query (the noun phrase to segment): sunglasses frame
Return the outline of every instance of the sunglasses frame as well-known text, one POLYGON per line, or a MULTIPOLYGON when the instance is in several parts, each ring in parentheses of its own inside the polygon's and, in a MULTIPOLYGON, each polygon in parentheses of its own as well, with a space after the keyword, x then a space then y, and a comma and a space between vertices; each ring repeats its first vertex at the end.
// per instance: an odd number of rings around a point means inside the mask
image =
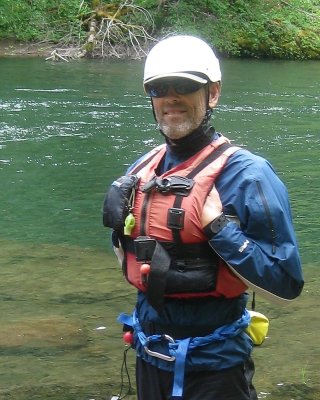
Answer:
POLYGON ((145 85, 145 90, 147 94, 151 97, 160 98, 167 96, 169 89, 173 88, 176 93, 180 95, 185 95, 193 93, 199 90, 208 83, 202 83, 194 81, 190 79, 176 79, 174 80, 169 80, 154 82, 145 85))

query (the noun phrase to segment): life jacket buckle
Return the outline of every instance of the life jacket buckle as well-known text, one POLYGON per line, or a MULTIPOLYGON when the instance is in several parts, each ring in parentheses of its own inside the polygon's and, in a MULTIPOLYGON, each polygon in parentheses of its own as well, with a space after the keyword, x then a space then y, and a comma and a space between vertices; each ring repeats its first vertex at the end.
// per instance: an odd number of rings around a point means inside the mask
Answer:
POLYGON ((180 230, 184 228, 184 222, 185 210, 181 208, 170 208, 168 209, 167 220, 167 224, 168 228, 172 229, 176 229, 180 230))
POLYGON ((175 344, 175 340, 170 336, 166 334, 163 334, 159 336, 161 337, 156 339, 155 338, 151 336, 147 337, 146 344, 145 342, 144 349, 145 351, 148 355, 159 358, 160 359, 171 362, 175 361, 176 357, 174 356, 170 356, 157 352, 153 351, 148 348, 149 343, 156 340, 157 341, 165 340, 172 344, 175 344))
POLYGON ((188 196, 188 195, 194 184, 194 180, 181 176, 172 176, 161 179, 157 180, 156 190, 161 193, 165 193, 172 192, 172 193, 177 195, 178 194, 184 196, 188 196))
POLYGON ((154 178, 150 181, 145 184, 142 189, 143 192, 148 192, 154 189, 162 194, 172 193, 172 194, 184 196, 188 196, 194 184, 194 180, 181 176, 170 176, 161 179, 159 178, 154 178))

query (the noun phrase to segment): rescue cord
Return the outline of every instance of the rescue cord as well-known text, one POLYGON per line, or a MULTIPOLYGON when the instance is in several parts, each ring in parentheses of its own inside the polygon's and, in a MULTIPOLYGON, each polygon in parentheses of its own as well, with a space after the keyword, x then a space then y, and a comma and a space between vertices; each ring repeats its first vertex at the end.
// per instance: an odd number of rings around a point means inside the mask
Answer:
POLYGON ((256 302, 256 294, 254 291, 252 294, 252 299, 251 308, 253 312, 255 310, 256 302))
POLYGON ((130 394, 132 394, 132 386, 127 363, 127 352, 131 349, 131 345, 124 350, 123 355, 123 359, 120 372, 121 374, 121 380, 120 393, 111 397, 111 400, 121 400, 128 396, 130 394), (126 393, 122 395, 122 393, 124 389, 124 375, 126 375, 128 383, 128 389, 126 393))

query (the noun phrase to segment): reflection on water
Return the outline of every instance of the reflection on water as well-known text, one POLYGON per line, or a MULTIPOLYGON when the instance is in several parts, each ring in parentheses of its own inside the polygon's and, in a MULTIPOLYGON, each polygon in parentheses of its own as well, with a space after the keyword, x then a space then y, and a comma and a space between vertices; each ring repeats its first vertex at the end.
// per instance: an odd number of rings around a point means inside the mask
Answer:
MULTIPOLYGON (((120 311, 131 311, 129 304, 134 302, 134 290, 128 289, 113 258, 102 251, 61 245, 31 245, 2 240, 0 297, 1 301, 0 328, 0 352, 1 356, 0 399, 87 399, 104 400, 119 391, 121 381, 120 370, 124 346, 120 338, 120 327, 114 322, 120 311)), ((271 325, 268 337, 263 345, 254 351, 257 369, 255 383, 260 393, 259 397, 274 400, 298 399, 309 400, 319 399, 320 358, 317 333, 319 318, 315 309, 319 293, 319 279, 315 268, 307 266, 306 271, 307 285, 302 297, 287 308, 278 308, 259 299, 258 309, 269 316, 271 325)), ((134 379, 133 364, 134 352, 130 352, 128 362, 132 381, 134 379)))
MULTIPOLYGON (((138 62, 108 62, 88 61, 56 64, 37 59, 0 59, 0 72, 3 79, 0 89, 0 247, 0 297, 1 303, 0 322, 0 399, 28 400, 33 399, 105 399, 119 392, 121 381, 120 370, 124 348, 121 338, 121 328, 115 321, 120 312, 131 312, 136 292, 126 285, 111 253, 109 232, 101 227, 101 205, 106 188, 113 179, 123 173, 127 166, 141 154, 162 141, 161 135, 157 133, 148 101, 143 94, 140 82, 143 66, 138 62)), ((255 382, 261 399, 276 400, 316 400, 320 398, 318 318, 319 288, 318 260, 319 138, 319 63, 269 62, 226 60, 223 64, 224 81, 221 102, 214 115, 215 127, 237 142, 269 158, 288 187, 306 275, 306 286, 302 296, 286 308, 280 308, 258 299, 257 310, 266 313, 271 321, 269 336, 263 345, 254 351, 257 368, 255 382)), ((128 360, 132 382, 134 352, 129 352, 128 360)), ((134 394, 127 399, 135 399, 134 394)))
MULTIPOLYGON (((121 273, 112 256, 99 250, 59 245, 35 245, 2 240, 0 296, 1 302, 0 327, 0 353, 1 357, 0 398, 20 400, 35 399, 105 400, 119 392, 121 385, 120 371, 124 346, 120 337, 121 328, 115 321, 118 314, 123 311, 130 312, 135 296, 134 290, 128 288, 121 278, 121 273)), ((258 310, 269 316, 271 323, 268 337, 262 346, 255 349, 254 354, 257 370, 255 381, 261 399, 276 400, 319 400, 320 356, 318 333, 319 319, 316 309, 320 283, 316 268, 308 265, 306 269, 306 287, 301 298, 285 308, 280 308, 258 299, 258 310)), ((134 354, 132 350, 128 355, 128 364, 131 378, 134 382, 134 354)), ((134 394, 127 399, 135 399, 134 394)))
POLYGON ((1 358, 0 399, 29 399, 34 398, 47 399, 105 399, 114 386, 118 389, 120 382, 119 370, 123 347, 119 335, 119 326, 115 323, 116 317, 131 294, 120 278, 121 274, 113 259, 105 253, 96 250, 65 246, 19 244, 14 242, 2 240, 0 296, 1 301, 0 328, 0 352, 1 358), (113 278, 108 280, 106 270, 113 278))

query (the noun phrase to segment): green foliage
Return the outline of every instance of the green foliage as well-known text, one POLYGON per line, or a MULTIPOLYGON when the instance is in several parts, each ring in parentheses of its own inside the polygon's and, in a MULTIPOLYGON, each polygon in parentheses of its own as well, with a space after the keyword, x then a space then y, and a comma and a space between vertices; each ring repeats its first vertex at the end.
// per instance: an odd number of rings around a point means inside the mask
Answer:
POLYGON ((168 0, 162 6, 158 6, 158 0, 137 0, 136 2, 153 10, 156 28, 160 37, 172 32, 197 34, 212 43, 218 52, 230 56, 269 57, 291 59, 320 59, 320 8, 318 0, 289 0, 285 1, 273 0, 188 0, 180 1, 168 0))
POLYGON ((0 0, 0 37, 8 37, 20 40, 42 40, 59 41, 67 34, 71 42, 74 37, 80 39, 86 37, 88 28, 86 22, 91 15, 98 15, 97 10, 128 3, 137 10, 121 16, 123 23, 143 26, 148 33, 157 37, 162 37, 174 32, 178 33, 195 34, 209 41, 219 53, 229 56, 262 57, 269 57, 291 59, 320 59, 320 11, 319 0, 171 0, 108 0, 0 0), (145 10, 152 15, 153 20, 147 19, 141 10, 145 10))
POLYGON ((22 41, 37 40, 45 40, 56 41, 71 30, 79 26, 79 12, 80 0, 70 0, 66 1, 62 0, 1 0, 0 9, 0 37, 14 38, 22 41))
POLYGON ((302 0, 292 0, 289 2, 269 1, 262 2, 251 2, 237 1, 238 13, 232 17, 232 22, 234 27, 232 37, 236 45, 238 54, 247 56, 260 57, 270 57, 292 59, 297 59, 320 58, 320 8, 315 7, 312 1, 302 0))

